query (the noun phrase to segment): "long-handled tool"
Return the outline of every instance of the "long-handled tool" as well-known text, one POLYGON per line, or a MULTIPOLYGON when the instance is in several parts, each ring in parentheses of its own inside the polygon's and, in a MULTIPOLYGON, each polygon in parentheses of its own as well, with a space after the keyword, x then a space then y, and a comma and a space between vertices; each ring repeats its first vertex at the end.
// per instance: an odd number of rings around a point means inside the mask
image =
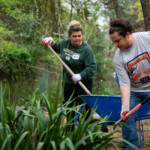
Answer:
MULTIPOLYGON (((74 74, 72 71, 66 64, 59 56, 48 43, 47 45, 48 47, 53 53, 60 61, 67 70, 71 75, 72 77, 74 74)), ((80 80, 78 83, 83 89, 87 94, 88 95, 93 95, 91 93, 84 85, 80 80)))
MULTIPOLYGON (((131 110, 127 113, 125 117, 127 117, 127 116, 131 115, 141 107, 143 106, 141 105, 144 105, 149 99, 150 101, 150 95, 149 97, 145 99, 131 110)), ((118 124, 119 124, 124 120, 122 118, 118 120, 114 125, 111 131, 112 132, 113 132, 118 124)))

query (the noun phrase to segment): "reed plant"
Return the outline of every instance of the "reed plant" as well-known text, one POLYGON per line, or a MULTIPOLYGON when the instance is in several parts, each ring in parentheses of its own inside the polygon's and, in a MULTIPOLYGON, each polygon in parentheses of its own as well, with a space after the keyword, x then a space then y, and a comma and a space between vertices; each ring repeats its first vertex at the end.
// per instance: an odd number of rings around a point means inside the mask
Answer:
POLYGON ((78 111, 77 105, 72 108, 68 108, 69 103, 71 102, 71 97, 68 102, 64 104, 62 103, 63 99, 60 103, 59 99, 63 96, 60 93, 60 79, 56 91, 55 100, 52 100, 49 88, 46 94, 41 94, 38 89, 33 93, 31 97, 30 102, 24 105, 18 106, 17 100, 12 104, 8 99, 7 101, 3 99, 3 96, 6 91, 2 84, 0 86, 0 146, 1 150, 22 150, 20 149, 27 150, 99 150, 102 148, 106 149, 110 149, 110 147, 114 147, 115 149, 119 149, 118 145, 112 140, 117 139, 123 142, 123 139, 113 136, 115 132, 104 135, 102 131, 100 130, 103 125, 107 122, 106 118, 101 119, 100 121, 92 122, 92 117, 95 111, 93 110, 87 120, 86 118, 87 112, 83 111, 80 116, 79 125, 73 130, 69 130, 72 125, 72 120, 75 118, 70 117, 70 119, 66 120, 67 112, 78 111))

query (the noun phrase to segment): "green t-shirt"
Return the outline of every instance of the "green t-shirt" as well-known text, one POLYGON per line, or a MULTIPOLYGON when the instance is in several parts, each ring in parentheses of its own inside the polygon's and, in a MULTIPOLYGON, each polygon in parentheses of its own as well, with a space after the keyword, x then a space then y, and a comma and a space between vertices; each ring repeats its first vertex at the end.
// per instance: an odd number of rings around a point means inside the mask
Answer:
MULTIPOLYGON (((97 67, 95 57, 92 48, 85 42, 83 40, 81 45, 76 47, 71 44, 71 40, 69 39, 65 39, 58 43, 57 43, 52 47, 56 52, 61 54, 61 57, 62 59, 73 72, 75 74, 80 74, 82 78, 81 82, 87 79, 91 79, 95 73, 97 67)), ((70 73, 63 67, 63 77, 65 77, 65 82, 71 84, 73 84, 70 73)))

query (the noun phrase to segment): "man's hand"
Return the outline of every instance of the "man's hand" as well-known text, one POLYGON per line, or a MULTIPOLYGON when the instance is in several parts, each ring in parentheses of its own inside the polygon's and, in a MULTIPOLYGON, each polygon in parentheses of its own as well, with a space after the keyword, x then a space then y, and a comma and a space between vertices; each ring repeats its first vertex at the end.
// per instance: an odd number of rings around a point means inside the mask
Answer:
POLYGON ((40 42, 43 42, 43 44, 47 44, 50 43, 50 45, 53 41, 53 38, 51 37, 47 37, 45 38, 40 42))
POLYGON ((131 118, 131 115, 126 116, 129 111, 129 107, 131 106, 128 105, 122 105, 121 116, 121 117, 124 122, 131 118))
POLYGON ((81 80, 81 75, 80 74, 76 74, 74 75, 73 75, 72 79, 75 83, 81 80))

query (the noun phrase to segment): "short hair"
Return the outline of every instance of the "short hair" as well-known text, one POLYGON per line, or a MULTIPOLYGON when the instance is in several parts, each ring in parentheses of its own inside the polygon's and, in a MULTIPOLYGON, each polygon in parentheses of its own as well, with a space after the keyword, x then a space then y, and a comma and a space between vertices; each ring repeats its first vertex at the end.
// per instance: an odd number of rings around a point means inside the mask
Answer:
POLYGON ((132 33, 132 27, 129 21, 124 20, 120 19, 114 19, 116 20, 112 20, 111 19, 110 24, 109 34, 113 34, 114 32, 118 32, 118 34, 124 37, 125 37, 127 32, 132 33))
POLYGON ((72 33, 73 32, 81 31, 83 35, 83 32, 80 22, 79 22, 75 20, 74 20, 72 21, 71 21, 69 25, 68 35, 69 37, 72 33))

